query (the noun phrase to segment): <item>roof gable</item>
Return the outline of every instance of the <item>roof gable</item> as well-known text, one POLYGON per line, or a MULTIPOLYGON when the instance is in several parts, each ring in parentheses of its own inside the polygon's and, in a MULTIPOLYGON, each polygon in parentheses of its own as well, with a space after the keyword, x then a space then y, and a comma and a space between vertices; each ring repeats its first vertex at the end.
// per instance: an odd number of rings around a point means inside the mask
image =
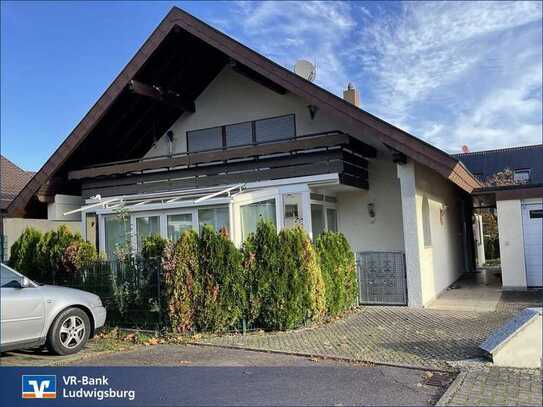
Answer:
MULTIPOLYGON (((214 55, 214 63, 201 64, 202 68, 191 74, 206 73, 208 82, 226 63, 234 63, 238 69, 279 92, 288 91, 302 97, 310 103, 333 114, 339 118, 355 125, 363 125, 372 128, 383 143, 434 170, 469 193, 481 185, 457 159, 425 142, 358 108, 268 59, 178 8, 173 7, 167 15, 105 92, 66 139, 10 205, 9 212, 13 215, 23 215, 27 204, 36 193, 64 169, 72 161, 83 161, 94 152, 104 155, 103 162, 107 161, 107 152, 118 150, 112 144, 117 138, 115 134, 97 132, 97 127, 108 118, 108 112, 112 112, 119 101, 128 97, 127 92, 131 81, 141 76, 150 76, 157 80, 169 75, 160 74, 161 66, 156 67, 156 55, 160 53, 160 48, 175 34, 184 35, 189 34, 198 47, 205 48, 214 55), (99 135, 91 143, 87 138, 91 133, 99 135)), ((178 116, 178 112, 173 113, 161 108, 144 107, 145 112, 138 114, 142 121, 146 116, 161 115, 161 123, 167 128, 178 116)), ((147 135, 134 142, 133 155, 144 147, 140 143, 152 137, 147 135)), ((190 53, 180 53, 185 62, 195 59, 190 53)), ((188 96, 193 98, 203 90, 197 87, 188 96)), ((171 74, 175 86, 175 76, 184 76, 171 74)), ((133 133, 129 131, 124 137, 130 137, 133 133)), ((205 87, 205 79, 201 79, 201 85, 205 87)))
POLYGON ((24 187, 33 176, 35 172, 26 171, 17 166, 5 157, 0 154, 0 193, 1 209, 5 209, 9 204, 24 187))

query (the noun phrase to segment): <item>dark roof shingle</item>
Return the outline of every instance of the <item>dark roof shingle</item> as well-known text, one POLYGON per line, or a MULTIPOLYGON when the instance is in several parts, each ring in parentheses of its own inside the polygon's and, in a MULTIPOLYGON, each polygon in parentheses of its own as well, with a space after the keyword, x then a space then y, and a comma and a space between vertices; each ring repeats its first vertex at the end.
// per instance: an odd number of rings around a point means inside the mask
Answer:
POLYGON ((513 170, 530 169, 530 179, 529 184, 539 184, 543 183, 543 143, 537 145, 533 145, 491 150, 472 152, 452 155, 461 161, 469 170, 473 174, 477 176, 480 180, 484 182, 491 176, 507 168, 513 170))
POLYGON ((0 154, 0 205, 1 209, 5 209, 9 204, 24 187, 34 174, 34 172, 26 171, 17 166, 5 157, 0 154))

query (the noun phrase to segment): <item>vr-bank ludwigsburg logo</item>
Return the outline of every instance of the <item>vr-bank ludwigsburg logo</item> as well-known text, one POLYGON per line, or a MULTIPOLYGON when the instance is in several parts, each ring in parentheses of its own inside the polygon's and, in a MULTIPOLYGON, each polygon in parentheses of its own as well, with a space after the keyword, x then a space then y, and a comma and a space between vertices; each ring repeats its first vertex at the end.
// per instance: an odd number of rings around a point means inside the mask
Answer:
POLYGON ((56 399, 56 375, 22 375, 22 399, 56 399))

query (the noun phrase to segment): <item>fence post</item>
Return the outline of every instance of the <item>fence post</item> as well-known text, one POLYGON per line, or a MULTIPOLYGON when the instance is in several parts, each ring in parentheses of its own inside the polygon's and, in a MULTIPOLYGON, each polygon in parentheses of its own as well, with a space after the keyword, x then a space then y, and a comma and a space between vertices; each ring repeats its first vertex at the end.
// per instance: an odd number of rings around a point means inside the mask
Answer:
MULTIPOLYGON (((162 309, 161 288, 161 267, 155 265, 156 278, 157 284, 157 293, 158 315, 158 329, 160 330, 162 327, 162 309)), ((153 261, 157 262, 157 258, 156 257, 153 261)))

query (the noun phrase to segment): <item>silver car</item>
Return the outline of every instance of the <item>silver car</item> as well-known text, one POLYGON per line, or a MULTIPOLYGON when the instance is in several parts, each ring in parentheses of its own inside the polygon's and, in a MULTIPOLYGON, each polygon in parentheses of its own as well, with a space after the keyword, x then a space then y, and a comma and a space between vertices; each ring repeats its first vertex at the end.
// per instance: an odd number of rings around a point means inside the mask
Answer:
POLYGON ((78 352, 94 334, 96 330, 104 325, 106 317, 106 311, 97 295, 80 290, 50 285, 39 285, 2 263, 1 265, 0 294, 1 327, 0 332, 0 351, 38 347, 45 345, 54 354, 65 355, 78 352))

